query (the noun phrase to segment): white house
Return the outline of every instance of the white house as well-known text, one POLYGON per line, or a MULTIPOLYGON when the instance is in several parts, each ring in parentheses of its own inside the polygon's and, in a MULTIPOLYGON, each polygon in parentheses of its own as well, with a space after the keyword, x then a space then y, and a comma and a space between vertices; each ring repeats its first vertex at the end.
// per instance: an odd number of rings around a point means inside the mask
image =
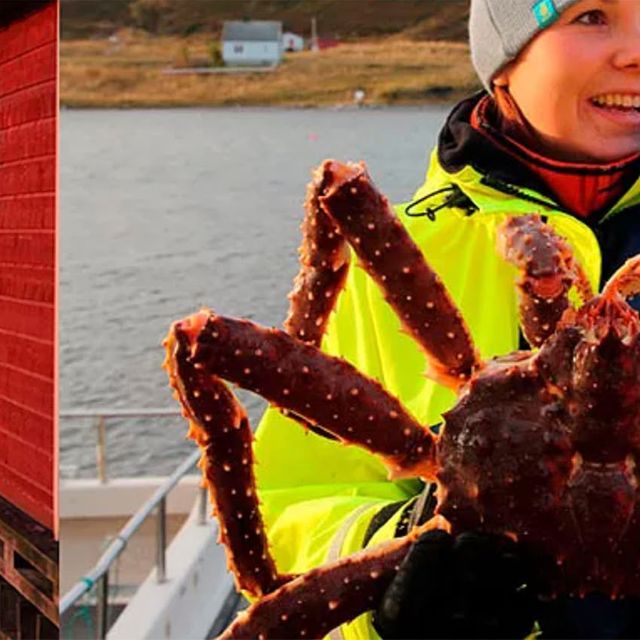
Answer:
POLYGON ((222 56, 225 64, 234 66, 245 65, 251 66, 276 65, 282 60, 282 23, 278 21, 224 21, 222 36, 222 56))
POLYGON ((304 38, 292 32, 285 32, 282 36, 283 49, 288 52, 295 51, 302 51, 304 48, 304 38))

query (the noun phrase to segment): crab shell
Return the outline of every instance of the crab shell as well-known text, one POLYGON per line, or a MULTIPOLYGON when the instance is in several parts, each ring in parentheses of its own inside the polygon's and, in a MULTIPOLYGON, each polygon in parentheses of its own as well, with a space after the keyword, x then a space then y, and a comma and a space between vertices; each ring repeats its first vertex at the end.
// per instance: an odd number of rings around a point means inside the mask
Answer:
POLYGON ((483 530, 505 533, 536 547, 556 560, 555 591, 580 595, 596 590, 609 596, 640 595, 640 498, 637 463, 640 446, 640 323, 637 315, 611 285, 601 296, 590 301, 576 313, 570 313, 537 353, 524 352, 493 360, 466 385, 456 406, 445 415, 446 426, 437 446, 439 501, 437 511, 451 523, 454 531, 483 530))

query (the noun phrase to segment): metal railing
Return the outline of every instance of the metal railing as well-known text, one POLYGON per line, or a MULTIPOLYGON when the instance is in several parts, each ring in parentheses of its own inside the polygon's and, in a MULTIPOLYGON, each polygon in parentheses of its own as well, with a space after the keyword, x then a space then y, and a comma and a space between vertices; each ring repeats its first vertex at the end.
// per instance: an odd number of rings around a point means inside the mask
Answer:
POLYGON ((60 419, 85 419, 90 418, 95 421, 96 437, 96 466, 98 479, 102 482, 107 482, 107 459, 106 452, 107 448, 106 425, 107 419, 118 418, 173 417, 181 417, 181 412, 177 409, 155 408, 128 408, 124 409, 74 409, 64 410, 59 413, 60 419))
MULTIPOLYGON (((84 595, 97 585, 97 598, 96 602, 97 616, 96 635, 99 640, 104 639, 108 630, 109 592, 109 570, 125 549, 130 539, 152 513, 156 512, 156 549, 155 560, 156 578, 159 583, 166 581, 166 497, 185 475, 193 469, 200 457, 200 453, 197 449, 185 459, 125 524, 90 571, 76 582, 72 588, 61 598, 59 611, 61 617, 84 595)), ((97 422, 97 447, 96 451, 99 477, 102 481, 106 481, 106 449, 105 422, 107 418, 172 416, 179 416, 181 412, 162 409, 127 409, 123 410, 93 411, 84 410, 64 411, 59 414, 63 418, 95 418, 97 422)), ((207 521, 207 490, 201 487, 199 498, 198 525, 204 525, 207 521)))

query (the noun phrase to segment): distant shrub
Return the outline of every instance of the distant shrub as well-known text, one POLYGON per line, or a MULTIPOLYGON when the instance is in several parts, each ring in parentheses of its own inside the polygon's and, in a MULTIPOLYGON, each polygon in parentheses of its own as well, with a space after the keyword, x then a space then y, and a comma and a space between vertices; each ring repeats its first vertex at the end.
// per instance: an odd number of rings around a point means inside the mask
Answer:
POLYGON ((209 44, 210 63, 212 67, 219 67, 224 66, 224 62, 220 43, 213 39, 210 45, 209 44))
POLYGON ((200 22, 196 22, 198 23, 193 23, 186 26, 182 31, 182 36, 187 37, 196 33, 202 30, 205 26, 200 22))

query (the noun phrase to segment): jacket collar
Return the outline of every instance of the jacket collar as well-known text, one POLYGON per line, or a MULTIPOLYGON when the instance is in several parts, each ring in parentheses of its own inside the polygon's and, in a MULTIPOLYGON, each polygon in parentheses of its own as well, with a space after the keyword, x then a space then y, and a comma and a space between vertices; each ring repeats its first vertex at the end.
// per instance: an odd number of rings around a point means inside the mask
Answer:
MULTIPOLYGON (((486 209, 492 199, 502 200, 506 197, 524 199, 545 208, 561 211, 573 215, 571 211, 566 210, 557 203, 554 195, 542 179, 528 167, 527 163, 493 144, 490 138, 475 129, 470 123, 472 112, 480 100, 487 94, 482 91, 459 103, 451 112, 439 136, 437 151, 433 158, 437 163, 437 167, 431 167, 430 174, 437 174, 439 169, 444 172, 435 183, 436 188, 446 181, 446 176, 468 194, 479 208, 486 209)), ((624 209, 640 205, 640 176, 600 220, 605 219, 624 209)), ((430 186, 434 186, 435 175, 431 175, 429 180, 430 186)), ((423 187, 417 195, 424 196, 427 192, 423 187)))

